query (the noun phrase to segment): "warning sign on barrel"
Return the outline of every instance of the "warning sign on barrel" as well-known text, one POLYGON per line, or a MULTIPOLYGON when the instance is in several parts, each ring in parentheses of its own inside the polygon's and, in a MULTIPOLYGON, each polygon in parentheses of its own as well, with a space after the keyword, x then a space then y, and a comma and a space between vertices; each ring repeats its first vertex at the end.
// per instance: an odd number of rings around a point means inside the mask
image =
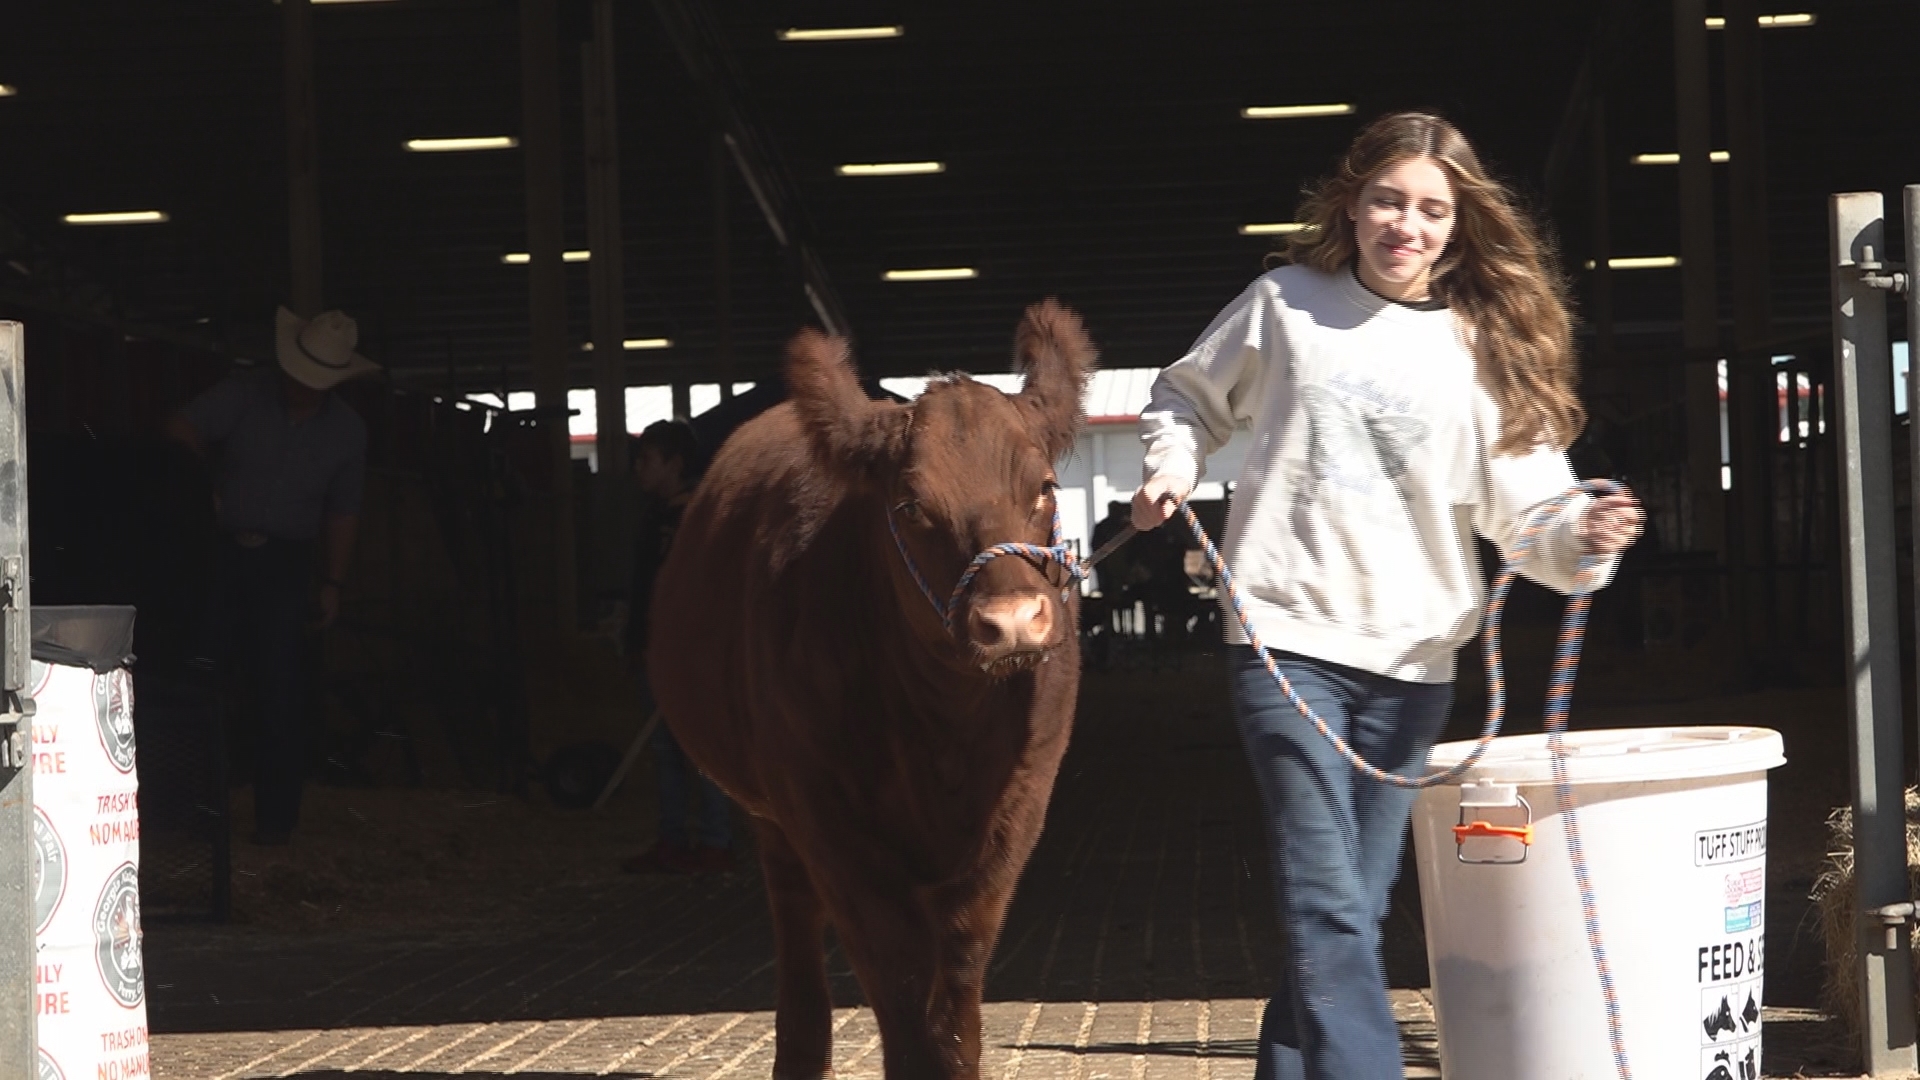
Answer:
POLYGON ((34 748, 33 896, 37 933, 35 1000, 39 1043, 38 1080, 143 1080, 150 1075, 139 886, 139 820, 131 680, 125 669, 97 673, 87 667, 33 664, 36 711, 31 729, 34 748))

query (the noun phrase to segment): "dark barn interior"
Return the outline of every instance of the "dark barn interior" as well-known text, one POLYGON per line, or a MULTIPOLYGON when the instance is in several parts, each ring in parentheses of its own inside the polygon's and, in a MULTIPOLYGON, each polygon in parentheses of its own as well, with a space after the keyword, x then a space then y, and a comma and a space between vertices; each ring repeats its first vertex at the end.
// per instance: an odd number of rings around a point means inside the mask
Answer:
MULTIPOLYGON (((1920 36, 1920 7, 1888 0, 1756 6, 1756 0, 1598 0, 1583 4, 935 4, 917 0, 229 0, 183 4, 14 0, 0 15, 0 315, 24 325, 33 604, 133 604, 152 1072, 163 1080, 362 1074, 724 1077, 772 1068, 772 941, 749 831, 736 827, 728 870, 646 876, 620 866, 655 840, 654 753, 628 754, 647 718, 622 654, 637 504, 627 437, 645 419, 688 418, 706 453, 780 397, 784 342, 808 324, 847 336, 874 397, 934 372, 1010 373, 1010 336, 1024 306, 1052 295, 1082 313, 1110 372, 1168 365, 1278 249, 1303 193, 1374 115, 1423 108, 1453 119, 1553 237, 1574 304, 1588 428, 1569 452, 1578 475, 1622 480, 1647 506, 1648 531, 1594 605, 1573 727, 1754 724, 1782 731, 1789 764, 1772 775, 1766 1076, 1859 1074, 1859 1039, 1839 1015, 1814 891, 1831 846, 1826 815, 1850 801, 1846 477, 1837 419, 1830 194, 1886 193, 1885 259, 1904 256, 1900 188, 1920 181, 1920 122, 1900 58, 1920 36), (213 615, 220 533, 209 465, 168 433, 169 419, 234 370, 271 370, 281 305, 304 317, 344 310, 380 373, 339 389, 368 430, 365 493, 337 621, 308 635, 306 806, 290 845, 254 843, 255 736, 213 615), (446 153, 410 141, 496 140, 446 153)), ((1256 799, 1228 710, 1216 618, 1116 593, 1089 618, 1076 737, 988 980, 984 1067, 1016 1077, 1245 1077, 1276 951, 1256 799)), ((1388 921, 1387 965, 1411 1076, 1440 1076, 1419 901, 1409 862, 1388 921)), ((1506 613, 1510 731, 1537 731, 1561 601, 1523 584, 1506 613)), ((1914 710, 1909 418, 1902 387, 1891 430, 1895 607, 1907 732, 1914 710)), ((838 1071, 879 1076, 878 1029, 843 956, 832 952, 838 1071)), ((1446 739, 1478 732, 1487 696, 1476 644, 1463 653, 1446 739)), ((1087 527, 1140 481, 1083 457, 1087 527)), ((1888 334, 1905 371, 1905 305, 1890 295, 1888 334)))

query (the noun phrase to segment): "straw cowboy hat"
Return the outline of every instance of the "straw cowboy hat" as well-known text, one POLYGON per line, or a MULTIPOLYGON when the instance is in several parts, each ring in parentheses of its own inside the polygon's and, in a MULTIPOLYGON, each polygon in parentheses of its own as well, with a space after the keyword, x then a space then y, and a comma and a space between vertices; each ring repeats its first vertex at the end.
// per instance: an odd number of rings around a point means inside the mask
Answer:
POLYGON ((379 365, 356 353, 357 329, 355 321, 340 311, 323 312, 310 320, 303 320, 282 305, 276 315, 277 356, 281 368, 293 379, 313 389, 326 390, 344 381, 380 370, 379 365))

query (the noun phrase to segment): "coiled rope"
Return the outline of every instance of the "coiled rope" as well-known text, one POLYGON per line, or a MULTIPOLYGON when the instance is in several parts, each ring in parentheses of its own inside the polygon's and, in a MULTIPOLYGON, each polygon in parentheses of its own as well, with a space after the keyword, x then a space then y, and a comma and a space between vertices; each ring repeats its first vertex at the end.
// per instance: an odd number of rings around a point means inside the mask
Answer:
MULTIPOLYGON (((1448 769, 1419 777, 1399 776, 1365 761, 1300 698, 1254 630, 1242 595, 1226 563, 1189 504, 1182 502, 1179 509, 1217 574, 1246 637, 1292 706, 1362 775, 1395 787, 1422 789, 1445 784, 1462 776, 1484 756, 1504 720, 1505 690, 1500 645, 1500 619, 1510 587, 1520 567, 1536 554, 1540 535, 1549 522, 1581 494, 1608 495, 1623 490, 1611 481, 1595 480, 1578 485, 1535 508, 1527 518, 1490 591, 1483 623, 1483 648, 1488 674, 1488 717, 1469 755, 1448 769)), ((1567 726, 1571 695, 1592 598, 1591 571, 1599 560, 1583 555, 1563 616, 1544 712, 1557 804, 1580 900, 1589 947, 1601 987, 1618 1080, 1631 1080, 1632 1075, 1623 1039, 1619 1000, 1598 918, 1597 904, 1579 829, 1562 736, 1567 726)))

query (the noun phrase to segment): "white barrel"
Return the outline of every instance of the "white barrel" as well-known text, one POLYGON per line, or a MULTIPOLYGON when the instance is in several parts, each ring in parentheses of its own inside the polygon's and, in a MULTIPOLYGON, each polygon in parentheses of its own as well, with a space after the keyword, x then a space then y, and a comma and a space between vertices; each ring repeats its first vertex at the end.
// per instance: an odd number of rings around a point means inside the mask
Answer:
MULTIPOLYGON (((1640 1080, 1745 1080, 1760 1077, 1760 1030, 1765 934, 1766 771, 1784 763, 1780 734, 1752 726, 1573 731, 1563 737, 1578 822, 1633 1073, 1640 1080)), ((1415 804, 1413 832, 1443 1075, 1449 1080, 1603 1080, 1616 1075, 1605 1003, 1585 927, 1544 734, 1498 738, 1481 761, 1457 782, 1424 790, 1415 804)), ((1472 742, 1437 745, 1430 764, 1437 772, 1464 759, 1472 742)))
POLYGON ((139 892, 139 820, 131 677, 124 667, 99 673, 87 667, 34 660, 30 680, 37 711, 32 721, 34 810, 32 880, 36 919, 35 997, 40 1080, 145 1080, 150 1074, 139 892))

